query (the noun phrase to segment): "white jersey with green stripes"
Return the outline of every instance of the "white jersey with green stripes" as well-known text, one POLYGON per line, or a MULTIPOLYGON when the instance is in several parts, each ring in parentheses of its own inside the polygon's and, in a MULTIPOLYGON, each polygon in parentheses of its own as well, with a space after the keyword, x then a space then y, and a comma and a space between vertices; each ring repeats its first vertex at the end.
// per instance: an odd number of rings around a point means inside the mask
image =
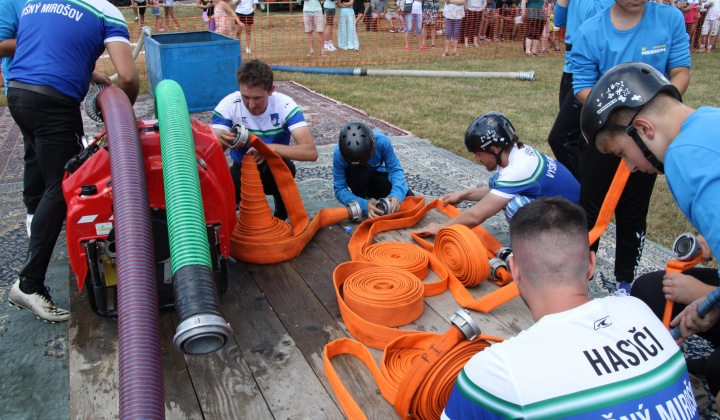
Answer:
POLYGON ((514 338, 492 346, 472 357, 459 376, 441 419, 562 419, 634 420, 667 419, 689 420, 700 418, 682 353, 660 321, 644 303, 636 298, 612 296, 594 300, 574 309, 545 316, 534 325, 514 338))

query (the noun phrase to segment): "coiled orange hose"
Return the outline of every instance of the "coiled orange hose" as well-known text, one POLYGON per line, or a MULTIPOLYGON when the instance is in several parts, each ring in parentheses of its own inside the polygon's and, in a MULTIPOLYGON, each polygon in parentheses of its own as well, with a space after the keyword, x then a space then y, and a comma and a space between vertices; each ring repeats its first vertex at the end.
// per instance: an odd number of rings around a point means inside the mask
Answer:
POLYGON ((253 147, 265 157, 272 172, 289 216, 292 228, 285 222, 273 217, 264 194, 257 167, 252 157, 246 155, 243 159, 243 165, 241 174, 242 190, 242 199, 240 207, 240 213, 230 240, 230 254, 239 260, 252 263, 265 264, 286 261, 299 255, 315 234, 319 228, 335 224, 350 217, 345 207, 337 208, 321 209, 310 223, 295 182, 290 171, 280 157, 259 138, 252 134, 248 144, 253 147))

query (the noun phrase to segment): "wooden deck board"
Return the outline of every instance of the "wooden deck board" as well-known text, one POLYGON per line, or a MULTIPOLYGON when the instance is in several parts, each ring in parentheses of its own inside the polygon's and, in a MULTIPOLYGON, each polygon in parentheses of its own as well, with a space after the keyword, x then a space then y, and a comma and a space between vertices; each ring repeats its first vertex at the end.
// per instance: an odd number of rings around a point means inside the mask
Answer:
MULTIPOLYGON (((332 274, 337 265, 350 259, 347 247, 350 236, 343 227, 358 228, 356 224, 344 222, 320 230, 299 256, 285 263, 262 265, 241 263, 229 264, 229 290, 221 300, 222 313, 233 328, 233 336, 227 346, 215 354, 203 356, 184 356, 171 345, 177 321, 173 313, 161 314, 161 333, 167 419, 231 419, 339 418, 344 415, 323 371, 323 347, 334 339, 350 336, 341 317, 332 282, 332 274)), ((117 418, 118 407, 117 338, 117 322, 96 316, 90 309, 85 292, 78 292, 72 279, 70 300, 73 315, 70 326, 71 418, 117 418)), ((384 400, 367 368, 358 360, 349 356, 337 356, 332 362, 345 386, 369 418, 394 418, 396 414, 391 404, 384 400)), ((471 313, 485 334, 510 337, 532 323, 529 312, 520 299, 515 299, 489 314, 471 313)), ((447 290, 440 295, 426 298, 424 314, 405 329, 443 333, 450 327, 449 317, 460 307, 447 290)), ((413 228, 378 234, 376 241, 395 241, 412 242, 409 233, 413 228)), ((471 292, 476 298, 498 288, 494 284, 485 283, 471 292)), ((439 212, 431 212, 419 225, 444 218, 439 212)), ((377 363, 382 351, 371 349, 377 363)), ((425 281, 434 281, 438 277, 431 273, 425 281)))

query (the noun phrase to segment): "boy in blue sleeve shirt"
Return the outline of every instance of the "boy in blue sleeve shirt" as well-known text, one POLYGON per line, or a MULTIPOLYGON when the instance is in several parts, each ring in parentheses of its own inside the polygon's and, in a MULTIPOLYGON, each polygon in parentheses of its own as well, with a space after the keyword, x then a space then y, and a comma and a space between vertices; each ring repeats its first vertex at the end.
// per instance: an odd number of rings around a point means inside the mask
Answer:
POLYGON ((333 183, 335 196, 342 204, 346 205, 353 201, 357 201, 366 216, 372 218, 385 214, 377 206, 377 198, 388 198, 392 206, 390 213, 397 212, 402 201, 406 196, 413 196, 406 183, 403 170, 388 137, 384 134, 376 130, 372 130, 363 122, 354 121, 346 124, 341 131, 338 144, 334 150, 333 163, 333 183))
MULTIPOLYGON (((716 164, 720 159, 720 145, 717 141, 720 130, 720 109, 711 107, 694 109, 683 104, 678 89, 656 69, 644 63, 625 63, 610 70, 596 83, 582 112, 582 131, 589 144, 603 153, 612 154, 622 158, 631 170, 652 173, 664 173, 673 197, 689 221, 704 237, 697 237, 703 246, 703 260, 708 261, 712 250, 720 250, 720 214, 717 210, 720 199, 720 170, 716 164), (621 96, 616 95, 619 87, 623 91, 621 96)), ((661 319, 667 299, 673 301, 673 316, 677 315, 692 302, 705 299, 705 295, 715 289, 720 283, 717 269, 694 268, 683 273, 654 272, 639 277, 631 290, 631 294, 645 301, 661 319)), ((720 394, 720 351, 711 354, 704 367, 704 373, 713 396, 720 394)), ((701 336, 717 347, 720 342, 720 325, 716 324, 701 336)), ((698 311, 696 306, 685 309, 684 316, 692 309, 698 311)), ((716 320, 718 314, 716 309, 713 314, 716 320)), ((679 324, 678 319, 670 325, 679 324)))

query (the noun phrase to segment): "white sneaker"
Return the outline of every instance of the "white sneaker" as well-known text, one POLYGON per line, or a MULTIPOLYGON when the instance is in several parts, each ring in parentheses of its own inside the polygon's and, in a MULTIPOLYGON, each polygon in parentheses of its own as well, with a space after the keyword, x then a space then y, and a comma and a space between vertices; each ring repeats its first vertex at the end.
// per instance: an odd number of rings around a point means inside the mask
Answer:
POLYGON ((325 52, 326 51, 332 51, 327 43, 325 43, 323 48, 325 52))
POLYGON ((51 322, 67 321, 71 314, 66 310, 57 308, 52 301, 47 288, 44 288, 44 293, 37 292, 30 294, 26 294, 20 290, 20 280, 17 280, 11 289, 8 295, 8 300, 11 305, 17 305, 19 309, 23 308, 35 313, 38 317, 51 322))
POLYGON ((31 235, 31 225, 33 217, 33 214, 27 214, 26 217, 26 224, 27 234, 29 238, 31 235))
POLYGON ((250 48, 246 48, 246 52, 247 54, 251 54, 251 50, 250 48))
POLYGON ((337 50, 333 43, 331 42, 329 43, 330 51, 335 51, 337 50))

